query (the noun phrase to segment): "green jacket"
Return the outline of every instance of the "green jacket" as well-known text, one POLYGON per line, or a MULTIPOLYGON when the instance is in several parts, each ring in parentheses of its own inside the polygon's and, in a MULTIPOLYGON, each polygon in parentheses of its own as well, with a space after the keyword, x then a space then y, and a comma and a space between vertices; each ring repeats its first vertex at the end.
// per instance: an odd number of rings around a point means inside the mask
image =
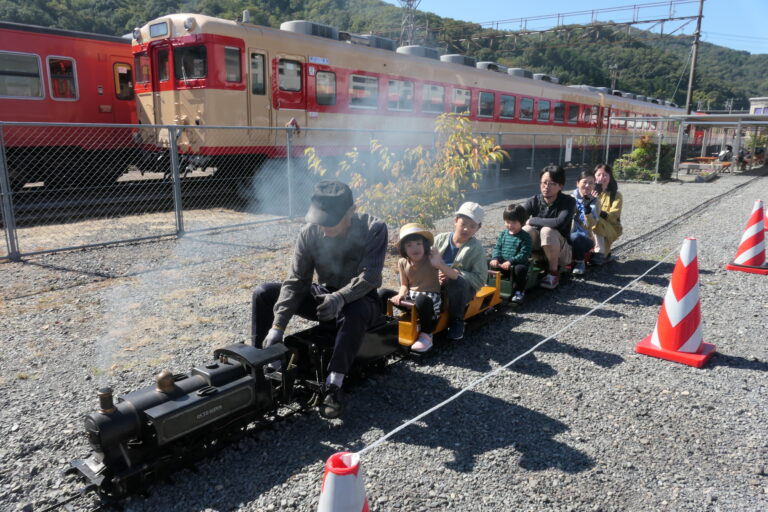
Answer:
MULTIPOLYGON (((477 292, 485 283, 488 269, 485 251, 481 243, 475 237, 471 237, 459 250, 451 267, 459 271, 460 273, 477 292)), ((450 238, 453 233, 441 233, 435 236, 434 245, 442 255, 448 247, 450 238)))

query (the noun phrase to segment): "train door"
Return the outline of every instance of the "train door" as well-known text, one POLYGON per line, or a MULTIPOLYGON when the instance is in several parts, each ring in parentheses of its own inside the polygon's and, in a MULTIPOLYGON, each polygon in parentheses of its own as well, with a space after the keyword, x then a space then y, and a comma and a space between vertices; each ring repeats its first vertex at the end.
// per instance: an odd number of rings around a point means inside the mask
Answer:
POLYGON ((272 64, 273 104, 274 109, 273 118, 274 126, 283 127, 293 119, 302 127, 306 126, 306 92, 307 88, 306 79, 306 63, 303 57, 292 55, 278 54, 272 64))
POLYGON ((104 95, 114 98, 113 105, 114 121, 118 123, 134 124, 137 122, 136 115, 133 109, 134 101, 133 71, 131 62, 123 56, 110 55, 110 69, 111 79, 104 85, 108 89, 111 84, 112 91, 108 90, 104 91, 104 95))
POLYGON ((150 51, 150 55, 152 70, 151 74, 153 97, 154 124, 173 124, 174 120, 174 103, 172 95, 168 95, 173 89, 173 85, 171 81, 171 50, 170 45, 164 43, 152 47, 150 51))
MULTIPOLYGON (((258 127, 273 127, 273 111, 270 99, 271 93, 269 74, 269 62, 268 53, 264 50, 249 47, 247 56, 248 76, 247 80, 248 88, 247 102, 248 106, 248 125, 258 127)), ((274 145, 274 132, 267 132, 260 130, 250 130, 251 143, 257 145, 261 144, 274 145)))

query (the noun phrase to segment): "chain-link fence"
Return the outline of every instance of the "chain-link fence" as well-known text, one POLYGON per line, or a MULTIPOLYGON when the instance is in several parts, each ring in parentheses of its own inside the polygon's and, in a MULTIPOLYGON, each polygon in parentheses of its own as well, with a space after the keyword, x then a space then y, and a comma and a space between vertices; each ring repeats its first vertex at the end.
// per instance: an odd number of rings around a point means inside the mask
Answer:
MULTIPOLYGON (((435 142, 434 132, 278 128, 14 123, 0 123, 0 186, 2 194, 1 220, 5 242, 0 257, 16 259, 26 255, 178 235, 187 232, 245 225, 304 214, 315 181, 334 176, 340 162, 351 158, 350 153, 356 150, 358 166, 370 183, 379 180, 370 141, 374 140, 394 153, 419 145, 432 148, 435 142), (310 146, 328 172, 323 177, 313 169, 305 152, 310 146)), ((534 183, 538 178, 538 170, 551 162, 590 167, 608 157, 612 160, 632 149, 636 139, 629 135, 586 135, 562 133, 501 133, 485 133, 508 151, 509 159, 484 171, 479 193, 534 183)))

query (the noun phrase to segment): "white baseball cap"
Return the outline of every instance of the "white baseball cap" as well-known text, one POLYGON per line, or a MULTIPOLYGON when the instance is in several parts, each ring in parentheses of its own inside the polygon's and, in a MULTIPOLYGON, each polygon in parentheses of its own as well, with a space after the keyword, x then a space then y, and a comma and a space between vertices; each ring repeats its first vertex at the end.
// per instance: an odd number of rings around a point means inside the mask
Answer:
POLYGON ((468 217, 480 225, 482 223, 484 216, 484 210, 478 203, 474 202, 464 202, 460 207, 455 213, 456 216, 461 215, 468 217))

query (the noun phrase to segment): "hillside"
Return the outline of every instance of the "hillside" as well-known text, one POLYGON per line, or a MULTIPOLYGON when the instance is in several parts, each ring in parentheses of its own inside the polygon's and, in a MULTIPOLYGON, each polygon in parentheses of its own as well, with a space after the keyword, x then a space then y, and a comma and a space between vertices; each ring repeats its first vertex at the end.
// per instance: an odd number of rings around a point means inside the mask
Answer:
MULTIPOLYGON (((540 36, 517 36, 512 32, 483 30, 480 26, 420 12, 419 22, 429 27, 429 34, 421 42, 449 53, 464 53, 477 58, 555 75, 565 84, 583 83, 600 86, 610 86, 609 65, 616 65, 620 72, 616 88, 684 103, 688 75, 687 60, 690 53, 691 37, 664 36, 641 31, 588 26, 565 26, 558 34, 550 33, 540 36)), ((5 20, 108 34, 124 34, 151 19, 172 12, 197 12, 236 20, 245 8, 250 9, 252 22, 276 27, 285 20, 304 19, 334 25, 340 29, 359 33, 370 32, 398 38, 401 18, 400 9, 378 0, 290 0, 191 0, 184 2, 169 0, 105 0, 97 2, 82 0, 0 0, 0 19, 5 20)), ((755 55, 702 42, 694 102, 701 101, 704 108, 721 109, 733 98, 733 109, 747 108, 749 97, 768 96, 768 77, 764 72, 768 63, 768 54, 755 55)))

